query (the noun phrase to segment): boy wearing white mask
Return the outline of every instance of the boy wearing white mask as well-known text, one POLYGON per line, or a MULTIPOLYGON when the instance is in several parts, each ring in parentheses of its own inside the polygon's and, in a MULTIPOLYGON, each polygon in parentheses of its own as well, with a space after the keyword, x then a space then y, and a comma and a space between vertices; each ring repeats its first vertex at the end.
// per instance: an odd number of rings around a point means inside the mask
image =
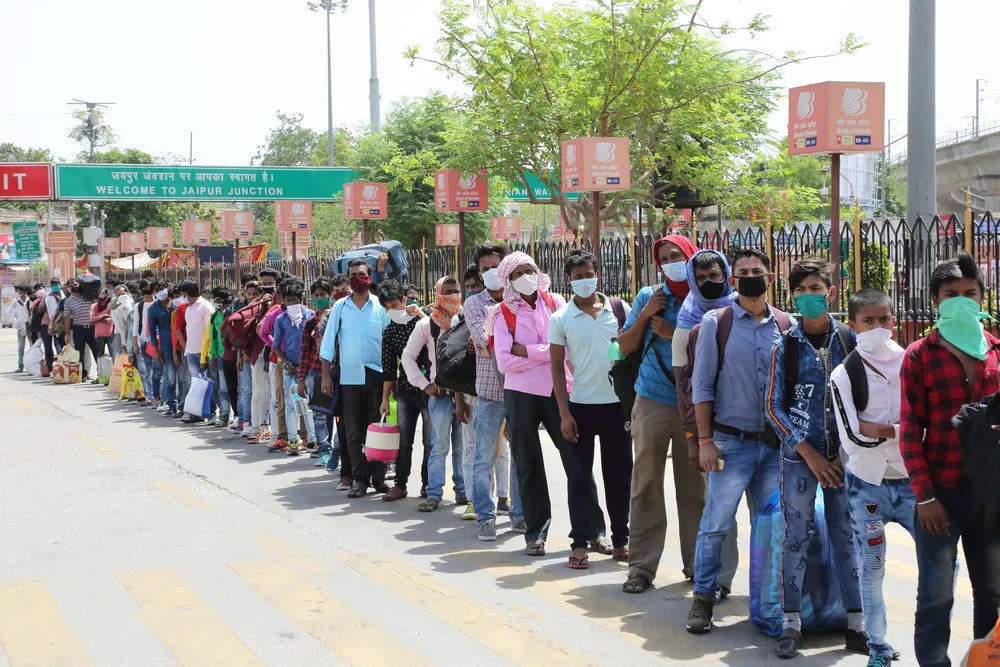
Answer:
POLYGON ((847 457, 846 480, 850 517, 861 564, 860 583, 865 632, 868 636, 869 667, 887 667, 894 658, 894 650, 886 642, 887 621, 882 589, 885 572, 885 524, 895 522, 901 525, 913 536, 916 501, 901 454, 898 441, 901 403, 900 369, 906 351, 891 339, 895 323, 890 296, 880 291, 868 288, 853 295, 848 304, 850 325, 857 335, 856 349, 830 375, 841 447, 847 457))
MULTIPOLYGON (((298 384, 298 366, 301 360, 301 352, 303 333, 306 322, 314 317, 316 312, 302 305, 305 288, 304 282, 296 278, 290 278, 283 281, 280 286, 283 312, 275 319, 273 333, 273 349, 281 363, 281 377, 284 396, 284 416, 290 440, 287 449, 287 456, 298 456, 301 442, 299 435, 299 417, 295 411, 295 399, 292 394, 294 389, 298 384)), ((312 417, 307 412, 305 420, 307 428, 307 437, 314 441, 312 417)), ((277 443, 268 450, 272 452, 282 451, 280 445, 277 443)))
POLYGON ((632 467, 632 445, 628 418, 610 380, 611 361, 608 352, 632 309, 620 299, 611 298, 597 291, 598 273, 596 256, 578 248, 570 253, 565 264, 565 274, 575 295, 568 305, 552 315, 548 329, 553 387, 561 419, 561 434, 571 445, 564 451, 568 477, 572 548, 568 564, 571 569, 587 569, 589 565, 587 551, 588 541, 594 540, 600 552, 606 552, 603 512, 596 526, 591 499, 597 495, 593 472, 595 438, 600 438, 603 478, 612 532, 612 558, 617 561, 628 562, 628 523, 632 467), (572 363, 574 378, 571 395, 566 390, 565 361, 572 363))

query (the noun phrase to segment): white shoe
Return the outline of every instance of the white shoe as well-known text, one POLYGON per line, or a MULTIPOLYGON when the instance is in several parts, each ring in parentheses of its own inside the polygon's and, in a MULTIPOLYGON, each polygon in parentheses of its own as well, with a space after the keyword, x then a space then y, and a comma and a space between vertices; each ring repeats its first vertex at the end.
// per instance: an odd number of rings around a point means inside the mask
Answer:
POLYGON ((234 421, 230 424, 229 428, 234 431, 239 432, 243 430, 245 425, 238 421, 234 421))
POLYGON ((156 407, 156 411, 162 413, 166 412, 168 408, 167 404, 163 403, 160 404, 160 405, 156 407))
POLYGON ((206 421, 206 425, 209 426, 215 426, 217 422, 217 420, 215 417, 211 417, 206 421))
POLYGON ((252 434, 252 429, 249 423, 245 423, 242 430, 239 435, 244 438, 249 438, 252 434))

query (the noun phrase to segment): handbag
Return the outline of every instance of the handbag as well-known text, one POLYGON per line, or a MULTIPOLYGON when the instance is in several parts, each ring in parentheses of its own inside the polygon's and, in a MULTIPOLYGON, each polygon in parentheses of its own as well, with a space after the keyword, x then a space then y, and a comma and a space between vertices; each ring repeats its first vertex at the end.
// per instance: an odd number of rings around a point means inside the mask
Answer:
POLYGON ((397 426, 390 425, 387 421, 387 415, 383 415, 381 422, 368 425, 365 447, 365 455, 369 462, 390 462, 397 459, 399 450, 400 430, 397 426))
POLYGON ((67 344, 58 355, 59 360, 69 363, 75 363, 80 362, 80 352, 71 344, 67 344))
POLYGON ((155 344, 154 344, 152 340, 149 340, 146 345, 145 350, 145 354, 155 359, 157 354, 159 351, 155 344))
POLYGON ((322 374, 317 374, 314 379, 310 394, 308 405, 313 410, 325 414, 332 414, 336 406, 339 396, 339 384, 334 383, 332 396, 328 396, 322 392, 322 374))
POLYGON ((121 386, 121 390, 119 396, 119 400, 133 400, 142 401, 146 398, 144 393, 139 371, 134 365, 127 364, 122 367, 121 386))
POLYGON ((109 381, 107 387, 110 392, 120 394, 122 383, 122 370, 128 364, 129 356, 123 353, 116 356, 109 381))
POLYGON ((212 413, 212 407, 211 403, 215 387, 215 382, 207 378, 203 374, 199 376, 191 378, 191 384, 184 402, 184 412, 197 417, 204 418, 210 417, 212 413))

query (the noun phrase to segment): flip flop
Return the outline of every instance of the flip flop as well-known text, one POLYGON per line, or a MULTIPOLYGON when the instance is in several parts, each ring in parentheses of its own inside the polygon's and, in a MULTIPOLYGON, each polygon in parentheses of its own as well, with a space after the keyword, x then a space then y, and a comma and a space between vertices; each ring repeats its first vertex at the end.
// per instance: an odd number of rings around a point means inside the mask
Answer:
POLYGON ((606 537, 598 537, 598 538, 589 542, 590 548, 596 552, 605 555, 612 555, 614 550, 611 540, 606 537))
POLYGON ((568 567, 571 569, 575 569, 580 570, 589 569, 589 557, 585 555, 579 558, 571 555, 568 560, 568 567))
POLYGON ((435 511, 438 507, 441 501, 439 499, 429 498, 419 504, 417 508, 418 512, 427 513, 435 511))

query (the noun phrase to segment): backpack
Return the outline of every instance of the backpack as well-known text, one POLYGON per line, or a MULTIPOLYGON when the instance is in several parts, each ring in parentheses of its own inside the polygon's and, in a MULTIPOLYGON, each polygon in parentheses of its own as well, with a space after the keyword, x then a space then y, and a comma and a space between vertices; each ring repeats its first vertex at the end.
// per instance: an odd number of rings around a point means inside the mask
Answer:
POLYGON ((248 352, 253 344, 253 337, 257 335, 256 327, 261 316, 271 305, 270 300, 262 299, 230 315, 223 324, 222 331, 225 338, 234 349, 248 352))
POLYGON ((66 334, 65 323, 64 310, 60 307, 53 316, 49 325, 49 332, 50 336, 62 336, 66 334))
MULTIPOLYGON (((793 342, 789 345, 790 331, 782 333, 782 343, 785 357, 784 362, 785 375, 784 379, 785 387, 785 401, 786 409, 791 408, 791 399, 797 379, 799 356, 799 346, 793 342)), ((842 322, 835 320, 838 338, 845 355, 845 361, 854 351, 855 347, 852 341, 850 327, 842 322)), ((864 383, 865 407, 867 404, 867 378, 864 383)), ((852 376, 852 391, 853 389, 853 378, 852 376)))
POLYGON ((31 308, 31 315, 29 325, 29 329, 32 331, 41 331, 42 322, 46 312, 45 297, 36 299, 35 303, 31 308))
MULTIPOLYGON (((692 384, 697 342, 700 335, 701 322, 693 327, 687 344, 688 362, 683 368, 678 384, 678 401, 685 431, 691 433, 698 433, 696 414, 692 396, 693 392, 692 384)), ((726 347, 733 327, 734 315, 731 305, 716 310, 717 317, 716 342, 718 353, 718 360, 716 374, 716 385, 720 376, 724 361, 726 347)), ((791 321, 786 313, 772 306, 771 311, 781 334, 791 330, 791 321)), ((770 426, 766 422, 765 431, 769 432, 770 426)))
MULTIPOLYGON (((630 419, 636 396, 635 385, 638 379, 641 366, 647 353, 652 349, 655 357, 668 382, 672 384, 676 382, 673 372, 662 361, 659 355, 653 347, 656 336, 655 332, 644 347, 634 351, 621 360, 612 362, 611 369, 609 373, 614 390, 626 411, 626 415, 630 419)), ((624 326, 624 311, 620 299, 612 298, 612 307, 622 327, 624 326)))
POLYGON ((865 410, 867 406, 869 397, 869 391, 867 375, 864 362, 861 356, 856 350, 852 350, 845 358, 842 363, 848 376, 852 391, 853 402, 859 414, 865 410))
POLYGON ((470 330, 464 319, 460 318, 460 322, 442 333, 436 322, 431 321, 432 337, 434 335, 436 355, 436 370, 435 385, 470 396, 476 396, 476 353, 469 353, 470 330))
POLYGON ((388 240, 380 243, 365 245, 346 252, 334 260, 332 271, 336 273, 348 274, 348 265, 351 260, 360 258, 365 260, 374 278, 379 256, 384 253, 388 255, 389 259, 385 267, 383 278, 389 278, 402 281, 408 277, 408 265, 402 245, 399 241, 388 240))

